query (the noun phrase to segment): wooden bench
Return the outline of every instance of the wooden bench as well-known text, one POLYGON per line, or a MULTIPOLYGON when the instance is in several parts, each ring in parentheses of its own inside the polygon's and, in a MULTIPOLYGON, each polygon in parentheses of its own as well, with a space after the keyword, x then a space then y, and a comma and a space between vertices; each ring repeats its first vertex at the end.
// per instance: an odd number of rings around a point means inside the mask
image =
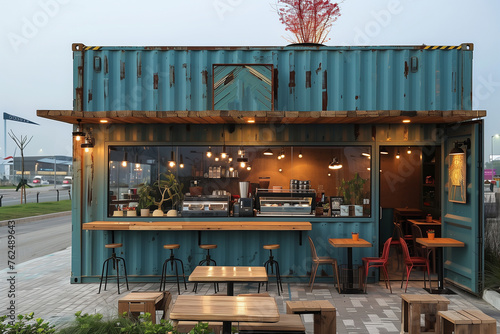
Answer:
POLYGON ((445 334, 449 333, 464 334, 472 333, 485 334, 496 334, 496 320, 489 316, 478 310, 459 310, 457 311, 440 311, 437 316, 441 319, 440 324, 441 333, 445 334))
POLYGON ((336 333, 336 309, 328 300, 316 300, 314 301, 286 301, 286 308, 287 314, 314 314, 314 334, 327 334, 336 333))
POLYGON ((279 322, 273 323, 242 322, 239 323, 238 329, 240 334, 255 334, 272 333, 274 334, 283 333, 300 334, 305 333, 305 328, 302 322, 300 315, 296 314, 280 314, 280 318, 279 322))
POLYGON ((446 311, 450 302, 447 298, 439 295, 425 294, 402 294, 401 321, 401 333, 409 333, 413 334, 424 333, 439 333, 440 323, 438 316, 438 311, 446 311), (423 315, 425 320, 423 328, 421 326, 421 317, 423 315))
POLYGON ((118 300, 118 312, 121 317, 126 312, 132 317, 137 318, 140 312, 146 313, 146 312, 151 314, 151 320, 155 325, 156 321, 156 310, 162 310, 163 312, 162 319, 166 319, 168 308, 172 298, 170 292, 166 291, 160 292, 144 292, 141 291, 137 292, 132 292, 118 300))

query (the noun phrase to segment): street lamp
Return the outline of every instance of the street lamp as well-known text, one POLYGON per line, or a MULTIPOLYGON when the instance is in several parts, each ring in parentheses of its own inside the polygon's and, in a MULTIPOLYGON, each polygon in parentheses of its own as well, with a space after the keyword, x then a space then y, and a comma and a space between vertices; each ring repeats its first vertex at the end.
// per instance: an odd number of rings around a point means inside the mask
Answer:
POLYGON ((494 134, 496 135, 491 136, 491 157, 490 161, 491 163, 494 159, 494 157, 493 153, 494 155, 493 144, 493 138, 499 138, 500 136, 499 134, 494 134))

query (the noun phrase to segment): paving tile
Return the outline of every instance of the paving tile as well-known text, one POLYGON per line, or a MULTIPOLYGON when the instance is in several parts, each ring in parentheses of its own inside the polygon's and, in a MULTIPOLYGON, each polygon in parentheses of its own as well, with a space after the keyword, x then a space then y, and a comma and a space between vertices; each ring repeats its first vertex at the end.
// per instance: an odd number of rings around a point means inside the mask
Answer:
MULTIPOLYGON (((107 317, 115 316, 117 312, 117 300, 127 293, 125 285, 121 285, 122 294, 117 294, 116 282, 109 283, 107 291, 97 294, 99 284, 69 284, 71 248, 64 250, 33 260, 18 265, 18 274, 16 278, 16 302, 18 314, 34 312, 36 317, 40 317, 60 326, 74 320, 74 313, 78 311, 91 314, 100 313, 107 317)), ((279 297, 275 285, 270 284, 268 293, 275 298, 280 312, 286 313, 286 300, 328 300, 337 308, 337 333, 396 333, 400 331, 401 303, 400 295, 405 292, 400 287, 400 281, 392 281, 393 295, 388 292, 383 281, 368 285, 366 294, 359 295, 347 294, 340 294, 331 283, 316 282, 313 291, 305 283, 287 283, 286 278, 283 285, 284 291, 279 297)), ((500 332, 500 312, 481 299, 456 290, 457 295, 446 295, 450 302, 449 309, 479 309, 497 319, 498 332, 500 332)), ((128 283, 132 291, 157 291, 159 287, 159 283, 128 283)), ((410 281, 407 293, 426 294, 422 280, 410 281)), ((257 293, 257 284, 235 284, 235 293, 257 293)), ((8 288, 6 281, 8 277, 6 269, 0 272, 0 295, 6 297, 8 288)), ((212 284, 199 284, 197 295, 210 295, 214 293, 212 284)), ((302 318, 308 334, 313 332, 313 315, 303 315, 302 318)), ((173 300, 177 299, 177 289, 176 282, 169 282, 166 287, 172 294, 173 300)), ((188 283, 188 291, 181 290, 181 294, 194 295, 193 285, 188 283)), ((219 284, 220 294, 225 294, 227 287, 223 284, 219 284)), ((0 306, 0 316, 7 313, 6 307, 0 306)), ((0 304, 5 305, 3 297, 0 304)))

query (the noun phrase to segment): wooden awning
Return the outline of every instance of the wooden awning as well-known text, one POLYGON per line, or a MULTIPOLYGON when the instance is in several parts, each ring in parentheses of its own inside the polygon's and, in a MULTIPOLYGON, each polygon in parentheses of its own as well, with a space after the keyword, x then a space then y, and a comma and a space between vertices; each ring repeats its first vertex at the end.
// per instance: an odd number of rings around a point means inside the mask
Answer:
POLYGON ((196 111, 86 111, 60 110, 37 110, 37 116, 71 124, 78 124, 79 119, 82 124, 98 124, 104 119, 113 124, 155 124, 159 123, 170 124, 225 124, 234 123, 238 124, 247 123, 252 119, 258 124, 274 123, 287 124, 397 124, 409 119, 411 123, 424 124, 453 123, 486 117, 486 110, 460 110, 438 111, 433 110, 419 111, 388 110, 364 111, 247 111, 220 110, 196 111))

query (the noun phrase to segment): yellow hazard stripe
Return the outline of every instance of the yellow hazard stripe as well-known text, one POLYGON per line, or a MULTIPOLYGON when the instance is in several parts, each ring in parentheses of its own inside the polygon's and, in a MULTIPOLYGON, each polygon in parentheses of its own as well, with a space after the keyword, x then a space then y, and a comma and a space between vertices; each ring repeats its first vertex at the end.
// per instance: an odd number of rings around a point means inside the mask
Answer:
POLYGON ((424 46, 424 49, 427 50, 459 50, 463 47, 460 45, 458 46, 424 46))
POLYGON ((84 50, 86 51, 91 50, 96 51, 100 49, 102 47, 98 46, 86 46, 84 50))

